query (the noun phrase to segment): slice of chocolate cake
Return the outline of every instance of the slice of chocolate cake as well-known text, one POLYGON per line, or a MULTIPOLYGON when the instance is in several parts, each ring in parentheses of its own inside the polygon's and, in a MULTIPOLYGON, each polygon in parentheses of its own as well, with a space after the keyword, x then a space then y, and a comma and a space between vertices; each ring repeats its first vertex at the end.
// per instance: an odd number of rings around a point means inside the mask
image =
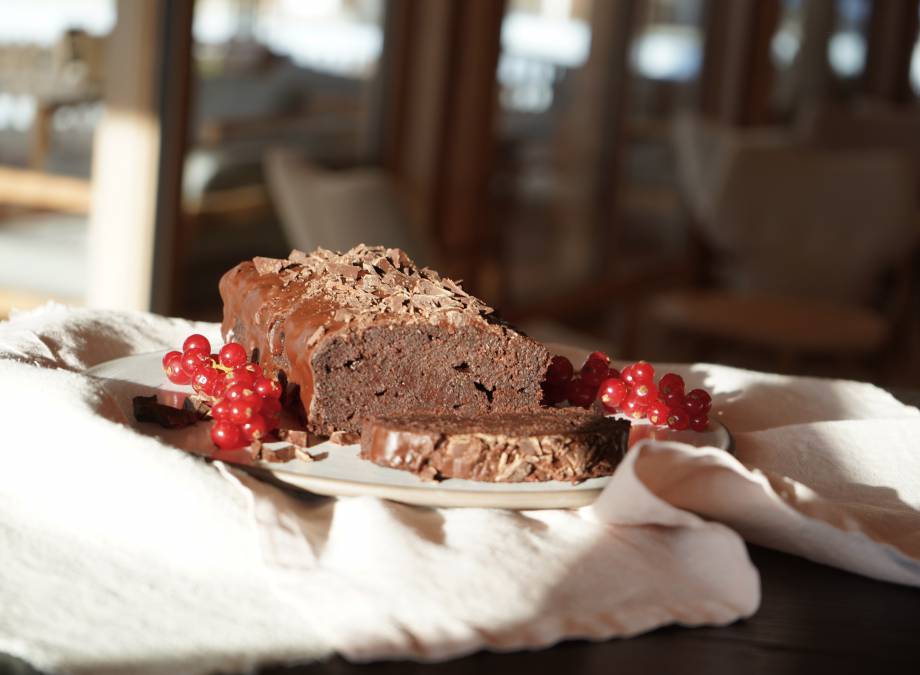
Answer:
POLYGON ((373 415, 423 411, 440 414, 474 415, 537 408, 541 396, 540 383, 550 360, 545 347, 501 322, 483 302, 467 294, 459 285, 426 268, 418 269, 401 250, 361 245, 343 254, 319 249, 310 254, 295 251, 286 259, 259 258, 242 263, 225 274, 219 285, 224 304, 223 337, 240 342, 251 352, 257 350, 261 366, 270 373, 282 371, 290 384, 298 385, 309 431, 326 436, 338 431, 359 433, 364 418, 373 415))
POLYGON ((577 482, 590 478, 611 474, 627 450, 630 421, 604 417, 584 410, 547 408, 540 411, 498 414, 479 417, 441 416, 422 414, 375 417, 365 421, 361 438, 361 456, 378 464, 413 472, 427 479, 457 478, 493 482, 527 482, 557 480, 577 482))

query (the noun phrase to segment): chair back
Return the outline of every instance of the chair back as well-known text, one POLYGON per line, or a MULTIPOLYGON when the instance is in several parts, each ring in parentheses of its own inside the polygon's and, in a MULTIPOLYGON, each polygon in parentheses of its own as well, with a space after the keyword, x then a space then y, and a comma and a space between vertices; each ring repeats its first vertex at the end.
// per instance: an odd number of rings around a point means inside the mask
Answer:
POLYGON ((423 242, 414 236, 388 175, 379 169, 369 167, 341 170, 328 170, 315 165, 294 152, 281 148, 272 148, 266 152, 264 162, 269 191, 278 212, 283 230, 290 244, 295 248, 306 251, 321 247, 342 251, 347 250, 360 243, 402 248, 420 263, 427 259, 428 251, 423 242))
POLYGON ((903 154, 887 150, 824 151, 792 145, 769 148, 740 148, 730 156, 725 177, 717 193, 714 219, 704 224, 706 235, 724 260, 719 273, 727 284, 736 288, 860 303, 870 300, 883 273, 899 263, 912 248, 917 234, 912 162, 903 154))
POLYGON ((784 129, 769 127, 743 130, 718 124, 684 109, 675 115, 672 131, 677 178, 683 199, 694 220, 698 222, 710 221, 715 217, 716 199, 728 169, 728 163, 740 148, 750 149, 759 148, 785 147, 794 142, 792 134, 784 129))
POLYGON ((772 130, 745 131, 721 127, 686 116, 674 126, 679 179, 699 234, 715 255, 717 279, 727 288, 859 303, 870 300, 883 273, 905 259, 918 238, 915 171, 908 155, 891 149, 822 149, 799 142, 792 133, 772 130))
POLYGON ((915 193, 920 203, 920 105, 895 105, 885 102, 867 100, 844 106, 829 104, 819 104, 806 108, 796 121, 798 132, 804 142, 823 148, 844 149, 888 149, 909 154, 914 165, 915 177, 915 193))

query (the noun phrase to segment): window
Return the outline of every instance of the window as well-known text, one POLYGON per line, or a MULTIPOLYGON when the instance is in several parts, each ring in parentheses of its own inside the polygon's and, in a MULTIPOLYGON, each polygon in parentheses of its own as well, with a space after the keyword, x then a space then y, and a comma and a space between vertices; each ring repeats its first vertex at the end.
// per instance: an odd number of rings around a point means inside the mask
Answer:
POLYGON ((836 0, 836 24, 827 46, 828 61, 834 74, 841 79, 854 79, 861 75, 865 67, 867 48, 866 32, 871 8, 869 0, 836 0))
MULTIPOLYGON (((920 34, 919 34, 913 50, 910 66, 910 82, 913 92, 920 98, 920 34)), ((920 13, 920 4, 918 4, 918 13, 920 13)))
POLYGON ((4 4, 0 24, 0 245, 0 320, 14 307, 26 308, 50 299, 79 304, 85 299, 87 268, 87 216, 90 200, 90 178, 95 131, 103 111, 102 96, 104 39, 116 22, 115 0, 34 0, 4 4))

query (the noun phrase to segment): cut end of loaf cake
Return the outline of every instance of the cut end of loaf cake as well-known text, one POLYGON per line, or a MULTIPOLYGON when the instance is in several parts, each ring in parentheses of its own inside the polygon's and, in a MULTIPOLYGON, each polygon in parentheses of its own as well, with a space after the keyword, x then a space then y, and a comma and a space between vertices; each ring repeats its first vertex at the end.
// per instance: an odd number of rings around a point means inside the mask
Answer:
POLYGON ((460 478, 488 482, 528 482, 556 480, 574 482, 612 474, 627 449, 630 426, 629 421, 605 417, 587 411, 568 409, 546 409, 537 411, 505 413, 474 417, 421 414, 385 416, 367 419, 363 427, 361 441, 361 456, 380 465, 412 472, 428 479, 460 478))
POLYGON ((485 332, 474 327, 454 328, 427 324, 407 325, 374 325, 354 334, 344 334, 328 342, 313 357, 313 370, 317 374, 311 414, 312 422, 318 433, 329 433, 336 429, 359 432, 365 417, 408 412, 426 412, 434 414, 481 415, 532 408, 538 404, 541 394, 539 383, 545 370, 547 353, 543 347, 512 332, 485 332))

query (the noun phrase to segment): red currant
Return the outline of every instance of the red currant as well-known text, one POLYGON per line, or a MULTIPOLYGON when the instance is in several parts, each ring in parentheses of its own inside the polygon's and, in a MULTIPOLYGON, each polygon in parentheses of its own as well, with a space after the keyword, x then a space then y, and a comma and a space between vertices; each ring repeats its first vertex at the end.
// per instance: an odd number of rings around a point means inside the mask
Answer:
POLYGON ((255 363, 247 363, 234 369, 235 373, 237 371, 246 372, 250 373, 254 379, 263 376, 263 370, 259 364, 255 363))
POLYGON ((204 336, 200 334, 192 334, 185 339, 181 350, 184 352, 194 349, 204 352, 206 354, 210 354, 211 350, 211 346, 209 340, 204 336))
POLYGON ((259 406, 254 406, 250 400, 235 400, 229 402, 227 419, 231 422, 237 424, 243 424, 247 422, 259 413, 259 406))
POLYGON ((705 407, 705 402, 701 399, 694 397, 685 397, 683 407, 689 414, 694 415, 706 414, 705 407))
POLYGON ((647 413, 647 406, 643 401, 630 394, 623 402, 621 405, 621 411, 633 419, 643 419, 647 413))
POLYGON ((652 384, 654 381, 654 369, 651 364, 644 361, 638 361, 632 365, 631 374, 633 381, 637 383, 645 383, 652 384))
POLYGON ((162 365, 165 371, 167 367, 169 362, 169 361, 176 357, 181 357, 182 353, 178 351, 173 350, 166 353, 162 360, 162 365))
POLYGON ((259 414, 255 414, 246 422, 241 425, 241 430, 244 437, 247 441, 260 440, 266 436, 269 430, 268 425, 264 417, 259 414))
POLYGON ((211 365, 210 358, 206 352, 196 349, 191 349, 186 351, 182 355, 182 366, 185 371, 190 377, 194 377, 199 368, 211 365))
POLYGON ((574 378, 567 384, 566 391, 566 398, 571 405, 580 407, 589 408, 595 399, 597 391, 597 387, 586 382, 579 378, 574 378))
POLYGON ((608 377, 613 378, 618 378, 623 379, 619 370, 613 367, 609 367, 608 370, 608 377))
POLYGON ((542 405, 553 406, 566 400, 566 383, 561 383, 545 382, 541 385, 543 394, 542 405))
POLYGON ((684 430, 688 428, 690 419, 688 414, 683 408, 673 408, 669 410, 667 418, 667 424, 670 429, 677 430, 684 430))
POLYGON ((177 356, 175 356, 166 364, 166 374, 171 383, 185 385, 191 383, 191 378, 182 367, 181 357, 177 356))
POLYGON ((235 368, 239 366, 243 366, 247 360, 247 356, 245 348, 239 343, 231 342, 224 345, 220 350, 218 356, 220 364, 228 368, 235 368))
POLYGON ((610 361, 609 357, 603 352, 599 351, 594 351, 586 358, 585 365, 589 362, 594 361, 602 363, 604 366, 608 366, 610 361))
POLYGON ((559 384, 563 384, 571 380, 574 372, 572 364, 568 359, 562 356, 554 356, 547 370, 546 379, 547 383, 559 384))
POLYGON ((224 398, 229 402, 241 399, 247 396, 247 391, 251 392, 246 385, 236 383, 232 383, 225 391, 224 398))
POLYGON ((707 430, 709 422, 708 416, 705 414, 691 416, 689 422, 689 428, 698 432, 702 432, 707 430))
POLYGON ((684 408, 685 401, 685 397, 682 391, 680 392, 671 391, 664 393, 659 390, 659 398, 670 408, 684 408))
POLYGON ((271 398, 265 398, 262 402, 260 413, 269 423, 269 428, 274 428, 277 424, 281 414, 281 404, 279 399, 271 398))
POLYGON ((222 372, 213 367, 208 366, 199 368, 192 379, 192 386, 198 392, 211 396, 215 395, 216 388, 225 378, 222 372))
POLYGON ((262 400, 255 391, 246 386, 239 384, 233 384, 225 390, 224 397, 229 403, 241 402, 245 403, 257 411, 261 405, 262 400))
POLYGON ((579 375, 582 381, 596 388, 600 386, 600 384, 610 376, 607 371, 607 366, 600 363, 597 368, 586 366, 582 369, 579 375))
POLYGON ((216 420, 224 420, 229 418, 229 402, 225 399, 221 398, 211 407, 210 414, 216 420))
POLYGON ((281 397, 281 386, 277 380, 271 380, 263 376, 256 379, 253 384, 253 388, 258 395, 262 398, 272 398, 277 399, 281 397))
POLYGON ((634 383, 633 366, 631 365, 627 365, 620 371, 620 375, 623 380, 630 386, 634 383))
POLYGON ((237 367, 230 373, 226 375, 230 384, 236 385, 238 384, 250 388, 254 386, 256 378, 247 370, 237 367))
POLYGON ((631 395, 647 404, 652 401, 658 399, 658 391, 655 385, 651 382, 640 381, 634 384, 631 389, 631 395))
POLYGON ((213 384, 210 396, 219 398, 224 396, 226 390, 231 384, 227 376, 227 374, 222 371, 215 369, 220 375, 213 384))
POLYGON ((244 440, 242 432, 239 426, 227 420, 220 420, 213 425, 210 431, 210 435, 213 442, 218 448, 225 450, 230 450, 239 448, 244 444, 244 440))
POLYGON ((604 364, 596 360, 587 362, 582 369, 580 376, 583 381, 595 387, 599 387, 600 383, 610 377, 608 367, 604 364))
POLYGON ((650 422, 657 426, 667 426, 669 411, 669 407, 660 400, 656 399, 649 404, 646 410, 646 415, 650 422))
POLYGON ((685 403, 685 408, 692 413, 697 414, 707 414, 711 408, 712 398, 704 389, 694 389, 687 393, 685 403))
POLYGON ((628 388, 625 382, 618 378, 608 378, 601 383, 598 392, 598 397, 606 410, 610 412, 616 412, 621 404, 628 395, 628 388))
POLYGON ((660 378, 658 386, 659 392, 666 394, 673 392, 683 394, 685 389, 685 384, 683 379, 681 376, 674 373, 667 373, 660 378))

